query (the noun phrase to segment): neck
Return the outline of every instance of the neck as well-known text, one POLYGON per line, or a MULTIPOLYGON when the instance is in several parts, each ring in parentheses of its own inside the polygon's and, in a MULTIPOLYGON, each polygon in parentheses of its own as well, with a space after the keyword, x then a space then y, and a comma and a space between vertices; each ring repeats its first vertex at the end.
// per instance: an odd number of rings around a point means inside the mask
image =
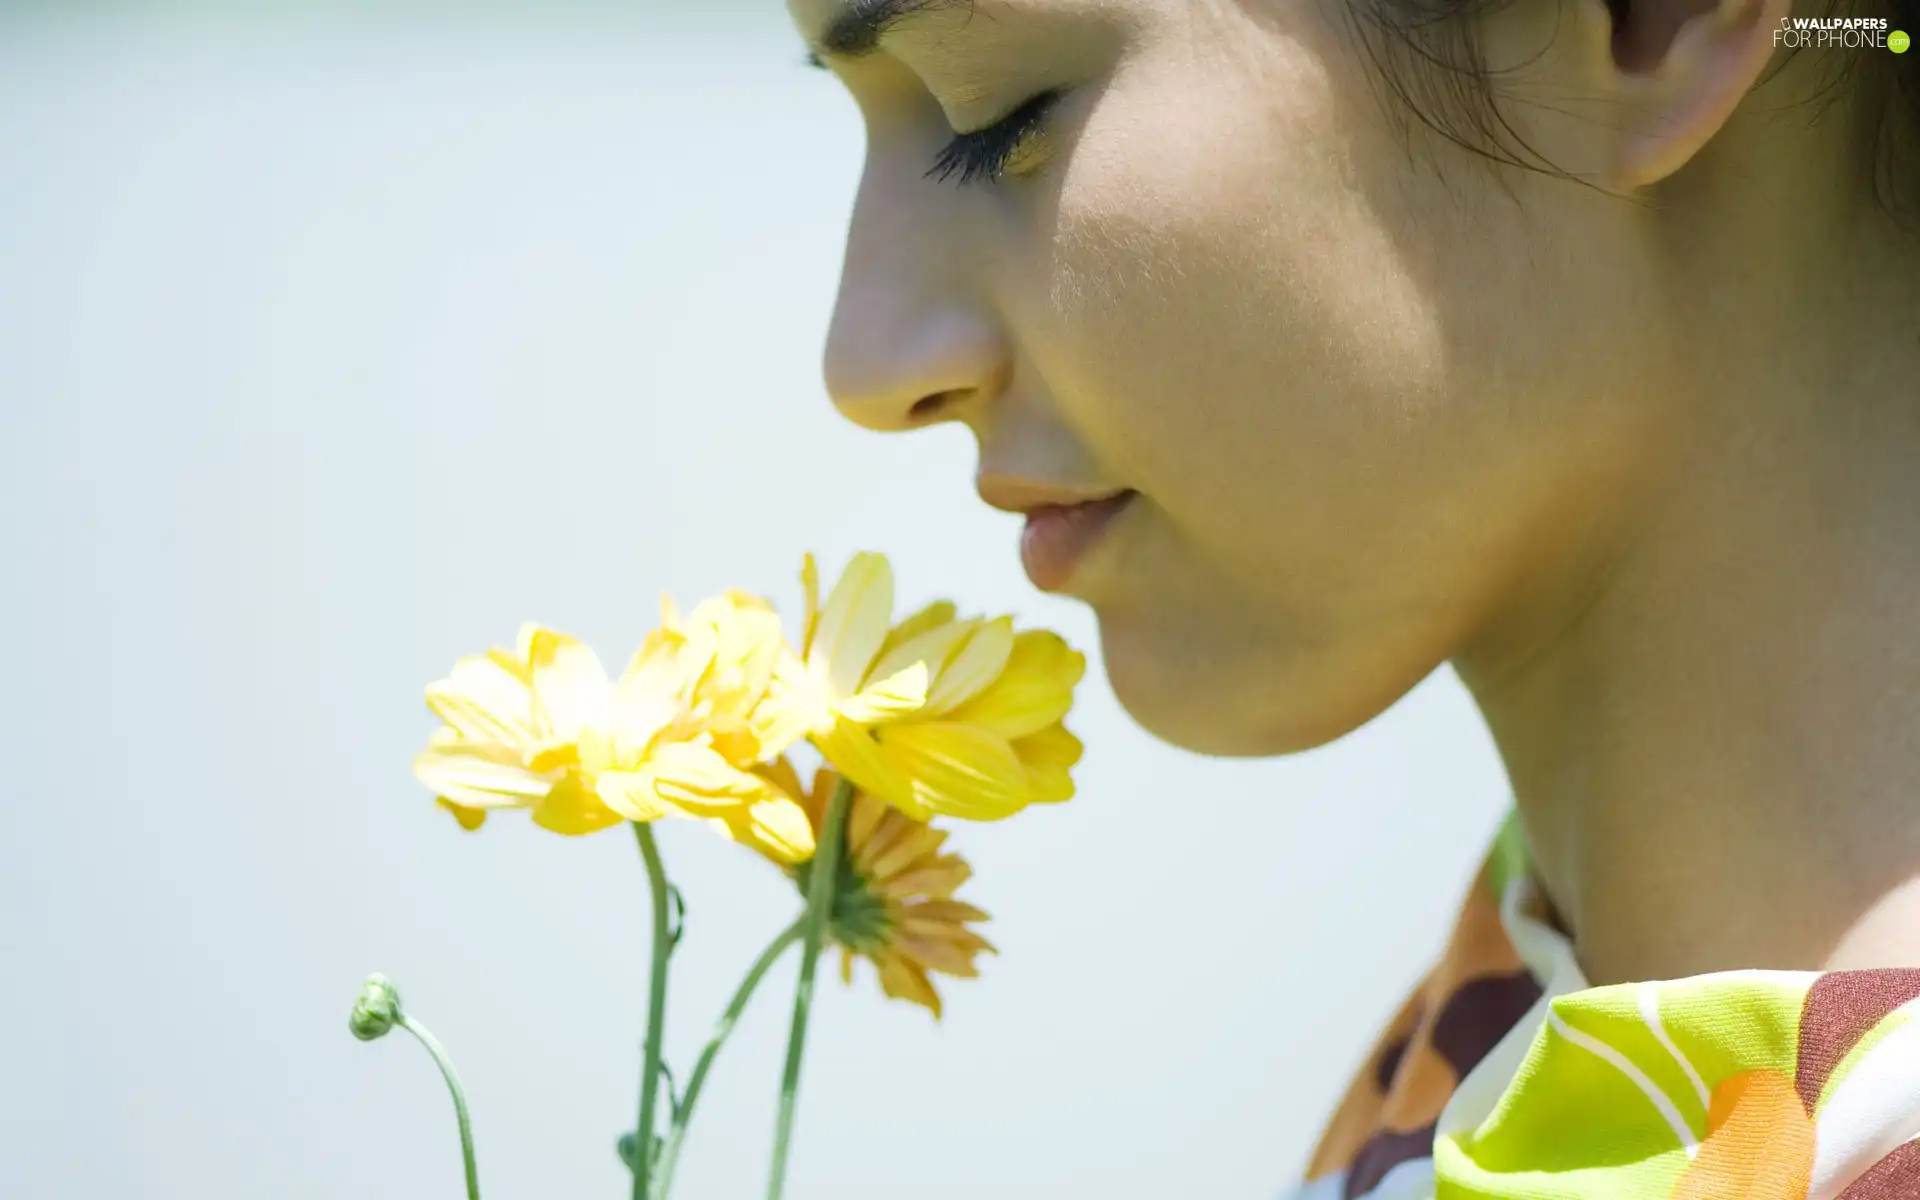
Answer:
POLYGON ((1913 324, 1920 271, 1907 259, 1905 281, 1883 270, 1887 295, 1834 307, 1831 294, 1782 323, 1760 321, 1740 331, 1698 330, 1696 361, 1711 364, 1711 380, 1686 381, 1703 419, 1644 511, 1655 513, 1537 590, 1557 597, 1514 628, 1496 631, 1455 663, 1483 709, 1507 766, 1542 882, 1571 932, 1582 967, 1595 983, 1677 977, 1732 968, 1825 969, 1920 964, 1920 351, 1913 324))

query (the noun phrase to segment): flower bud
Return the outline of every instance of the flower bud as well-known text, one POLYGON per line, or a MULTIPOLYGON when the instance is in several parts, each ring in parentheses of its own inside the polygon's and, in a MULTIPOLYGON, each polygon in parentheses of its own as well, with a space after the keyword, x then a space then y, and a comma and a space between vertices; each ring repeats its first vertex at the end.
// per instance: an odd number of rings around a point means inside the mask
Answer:
POLYGON ((368 977, 353 1008, 349 1022, 349 1027, 354 1036, 364 1041, 371 1041, 385 1036, 400 1019, 400 998, 392 983, 383 975, 377 973, 368 977))

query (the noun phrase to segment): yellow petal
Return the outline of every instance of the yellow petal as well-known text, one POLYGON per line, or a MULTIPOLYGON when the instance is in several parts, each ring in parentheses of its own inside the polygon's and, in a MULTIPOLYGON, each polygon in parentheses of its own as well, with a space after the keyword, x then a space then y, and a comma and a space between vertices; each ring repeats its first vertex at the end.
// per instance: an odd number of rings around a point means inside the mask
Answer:
POLYGON ((834 699, 856 694, 888 632, 893 600, 893 583, 890 565, 882 555, 864 552, 854 557, 829 595, 810 640, 807 658, 810 666, 822 677, 834 699))
POLYGON ((510 650, 497 647, 488 650, 486 656, 524 685, 531 685, 531 672, 529 664, 529 653, 533 638, 541 627, 532 622, 523 622, 517 631, 515 648, 510 650))
POLYGON ((750 768, 762 759, 761 743, 756 729, 739 719, 730 717, 716 720, 708 726, 709 745, 731 765, 743 769, 750 768))
POLYGON ((988 913, 971 904, 951 899, 929 899, 909 905, 903 910, 902 927, 910 929, 921 936, 944 936, 946 931, 965 932, 958 927, 970 922, 984 922, 990 919, 988 913))
POLYGON ((816 560, 810 552, 803 556, 801 575, 804 603, 800 649, 801 658, 805 658, 810 654, 820 610, 819 597, 819 580, 816 560))
POLYGON ((778 660, 767 694, 755 711, 755 720, 767 730, 766 740, 771 744, 790 746, 795 739, 827 729, 834 719, 834 707, 823 679, 813 673, 803 660, 790 653, 783 653, 778 660))
POLYGON ((571 774, 551 791, 533 810, 532 819, 536 825, 559 834, 577 836, 597 832, 625 822, 625 818, 609 809, 596 791, 579 774, 571 774))
POLYGON ((676 813, 676 808, 661 796, 652 770, 644 767, 633 771, 609 771, 601 773, 595 781, 595 791, 600 803, 619 818, 637 822, 649 822, 676 813))
POLYGON ((877 881, 891 878, 923 856, 926 848, 926 840, 922 835, 927 832, 925 826, 911 823, 898 840, 884 852, 870 857, 870 865, 862 872, 877 881))
POLYGON ((491 652, 487 656, 468 657, 457 662, 447 678, 430 685, 426 691, 426 705, 464 739, 472 741, 492 741, 515 747, 531 746, 535 740, 531 711, 532 701, 528 684, 491 652))
POLYGON ((930 1010, 937 1021, 941 1016, 941 1002, 937 992, 919 967, 896 955, 889 955, 877 963, 883 992, 891 997, 922 1005, 930 1010))
POLYGON ((1035 734, 1017 739, 1014 743, 1016 750, 1029 765, 1045 765, 1070 768, 1078 764, 1084 752, 1083 743, 1062 725, 1055 724, 1035 734))
POLYGON ((620 683, 640 692, 671 694, 678 689, 681 674, 679 656, 687 640, 686 635, 672 626, 664 626, 650 631, 623 671, 620 683))
POLYGON ((947 942, 904 934, 896 937, 894 944, 897 951, 921 967, 957 977, 970 978, 978 975, 971 955, 947 942))
POLYGON ((798 662, 783 650, 782 665, 777 667, 767 692, 753 708, 749 722, 760 744, 760 753, 763 759, 783 754, 805 735, 830 719, 830 710, 821 705, 807 703, 801 698, 804 694, 787 687, 787 681, 792 678, 785 663, 798 662))
POLYGON ((1011 745, 1026 767, 1034 803, 1056 803, 1071 799, 1075 792, 1070 770, 1081 760, 1083 749, 1081 741, 1061 725, 1056 724, 1035 734, 1015 740, 1011 745))
POLYGON ((1029 771, 1029 778, 1032 791, 1029 802, 1037 804, 1048 804, 1063 803, 1072 799, 1077 792, 1070 775, 1065 769, 1041 767, 1029 771))
POLYGON ((972 953, 996 955, 1000 953, 992 943, 969 930, 956 942, 972 953))
POLYGON ((689 616, 688 622, 721 624, 735 616, 751 614, 773 614, 774 610, 770 600, 742 588, 729 588, 701 602, 689 616))
POLYGON ((513 752, 496 744, 438 740, 414 759, 413 774, 435 794, 453 804, 476 809, 529 807, 545 796, 558 780, 558 774, 531 772, 522 766, 513 752))
POLYGON ((914 807, 915 802, 909 781, 899 774, 892 763, 882 752, 879 744, 868 730, 845 721, 837 721, 828 732, 813 737, 815 747, 838 774, 854 783, 857 788, 891 804, 914 807))
POLYGON ((974 621, 952 621, 930 628, 898 643, 873 663, 869 678, 877 681, 895 675, 917 664, 923 667, 930 681, 937 681, 954 655, 959 652, 981 623, 974 621))
MULTIPOLYGON (((955 622, 957 617, 957 607, 950 601, 935 601, 895 625, 878 653, 877 661, 883 661, 899 646, 933 629, 955 622)), ((876 665, 874 673, 878 675, 880 671, 876 665)))
POLYGON ((921 716, 926 719, 934 719, 979 694, 997 679, 1008 663, 1014 643, 1011 618, 1003 618, 977 624, 965 642, 947 662, 933 684, 921 716))
POLYGON ((972 876, 971 868, 967 862, 958 858, 949 858, 930 865, 920 866, 890 878, 872 883, 871 889, 885 896, 899 899, 911 896, 924 896, 934 898, 948 898, 972 876))
POLYGON ((913 819, 893 808, 884 808, 880 818, 871 831, 850 854, 853 865, 862 877, 871 878, 874 874, 873 866, 881 857, 891 854, 917 826, 913 819))
POLYGON ((610 685, 604 669, 590 649, 576 640, 549 630, 540 630, 534 635, 530 658, 532 673, 532 707, 535 729, 545 742, 573 742, 586 726, 598 724, 604 719, 610 685))
MULTIPOLYGON (((629 769, 639 761, 637 757, 627 757, 618 753, 612 730, 591 728, 583 729, 577 742, 570 748, 573 752, 572 761, 555 763, 559 766, 576 766, 590 777, 595 777, 604 772, 620 769, 629 769)), ((542 755, 541 758, 558 758, 561 747, 542 755)))
MULTIPOLYGON (((525 758, 527 769, 536 773, 552 773, 580 765, 582 758, 580 745, 563 743, 544 746, 525 758)), ((594 731, 583 731, 583 738, 594 731)))
POLYGON ((479 830, 486 820, 487 813, 485 809, 471 808, 457 804, 444 797, 438 797, 435 804, 452 814, 461 827, 469 832, 479 830))
POLYGON ((928 694, 929 669, 925 663, 913 663, 895 674, 880 678, 854 695, 841 701, 834 710, 839 717, 858 725, 870 726, 882 724, 913 714, 922 709, 928 694))
POLYGON ((777 615, 765 600, 736 588, 701 603, 689 617, 688 631, 710 649, 709 660, 692 681, 696 705, 708 705, 714 712, 744 717, 768 690, 784 640, 777 615))
POLYGON ((789 795, 804 801, 806 791, 801 782, 798 772, 789 759, 783 756, 758 768, 758 772, 777 788, 789 795))
POLYGON ((724 810, 778 798, 781 794, 766 776, 737 768, 710 746, 687 743, 671 743, 657 748, 642 771, 652 777, 654 793, 661 799, 692 814, 702 816, 724 815, 724 810))
POLYGON ((801 806, 788 796, 772 796, 765 800, 738 807, 715 820, 719 827, 738 843, 757 850, 777 862, 791 864, 811 859, 816 848, 813 828, 801 806))
POLYGON ((678 677, 671 668, 652 663, 626 675, 611 688, 603 718, 604 732, 590 725, 582 729, 577 739, 583 763, 591 752, 604 753, 609 767, 629 768, 637 763, 683 711, 678 698, 678 677))
POLYGON ((1056 634, 1041 629, 1017 633, 1004 671, 986 688, 945 714, 952 722, 983 725, 1008 738, 1022 738, 1042 730, 1063 718, 1072 706, 1074 688, 1086 669, 1084 656, 1073 650, 1056 634))
MULTIPOLYGON (((845 852, 855 855, 863 849, 890 809, 881 801, 863 792, 856 792, 848 811, 845 852)), ((816 796, 820 789, 816 785, 816 796)))
POLYGON ((786 648, 778 617, 770 609, 742 608, 734 613, 723 637, 724 656, 734 673, 728 682, 727 698, 747 710, 764 695, 772 680, 780 655, 786 648))
POLYGON ((1069 687, 1076 687, 1084 678, 1087 665, 1086 655, 1072 648, 1059 634, 1038 630, 1029 632, 1031 642, 1036 651, 1044 652, 1049 665, 1046 669, 1054 673, 1069 687))
MULTIPOLYGON (((882 727, 877 736, 881 754, 896 776, 909 781, 913 804, 923 810, 973 820, 995 820, 1011 815, 1029 802, 1029 774, 1007 740, 981 727, 942 723, 915 723, 882 727)), ((893 795, 884 797, 898 804, 893 795)))

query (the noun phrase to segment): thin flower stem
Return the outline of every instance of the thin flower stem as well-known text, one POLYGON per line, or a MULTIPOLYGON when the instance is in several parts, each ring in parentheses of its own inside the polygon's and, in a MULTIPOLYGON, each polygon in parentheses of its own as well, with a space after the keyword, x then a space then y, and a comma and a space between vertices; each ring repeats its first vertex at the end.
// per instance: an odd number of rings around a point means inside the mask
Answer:
POLYGON ((632 1200, 649 1200, 653 1161, 655 1104, 660 1073, 665 1010, 668 957, 673 945, 669 924, 669 894, 665 872, 650 825, 641 821, 632 823, 648 875, 652 913, 652 938, 649 1003, 633 1168, 632 1200))
POLYGON ((464 1092, 450 1059, 436 1038, 422 1025, 402 1012, 394 1022, 409 1032, 424 1046, 440 1070, 452 1096, 462 1148, 467 1196, 471 1200, 478 1200, 480 1196, 474 1145, 468 1108, 464 1092))
POLYGON ((778 935, 759 956, 739 986, 702 1052, 689 1079, 664 1146, 654 1184, 654 1200, 667 1200, 678 1157, 697 1101, 712 1065, 763 978, 785 951, 801 938, 807 925, 804 914, 778 935))
POLYGON ((829 928, 847 813, 854 786, 843 778, 838 784, 828 804, 816 850, 809 872, 802 959, 782 1084, 767 1200, 779 1200, 783 1192, 815 976, 819 956, 829 928))

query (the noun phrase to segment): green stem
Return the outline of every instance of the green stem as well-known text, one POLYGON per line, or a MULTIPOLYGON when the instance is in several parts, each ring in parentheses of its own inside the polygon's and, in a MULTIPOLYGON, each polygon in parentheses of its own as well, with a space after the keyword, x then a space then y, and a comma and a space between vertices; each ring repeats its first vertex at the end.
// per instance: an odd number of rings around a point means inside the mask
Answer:
POLYGON ((634 1161, 632 1200, 649 1200, 654 1141, 654 1115, 662 1055, 668 958, 672 943, 669 927, 668 883, 650 824, 634 821, 633 827, 647 870, 652 906, 652 941, 649 1001, 634 1161))
POLYGON ((779 1111, 767 1200, 779 1200, 783 1192, 817 963, 830 923, 836 882, 839 871, 844 826, 854 786, 842 778, 829 801, 809 875, 802 959, 780 1096, 779 1111))
POLYGON ((442 1046, 426 1028, 402 1012, 394 1022, 406 1030, 422 1043, 440 1070, 450 1091, 455 1109, 462 1148, 467 1193, 469 1200, 480 1200, 476 1161, 469 1112, 464 1092, 450 1059, 442 1046))
POLYGON ((776 937, 765 949, 749 970, 716 1026, 691 1075, 663 1148, 654 1186, 654 1200, 665 1200, 669 1195, 677 1160, 695 1105, 711 1067, 764 976, 789 947, 802 937, 807 919, 803 915, 776 937))

